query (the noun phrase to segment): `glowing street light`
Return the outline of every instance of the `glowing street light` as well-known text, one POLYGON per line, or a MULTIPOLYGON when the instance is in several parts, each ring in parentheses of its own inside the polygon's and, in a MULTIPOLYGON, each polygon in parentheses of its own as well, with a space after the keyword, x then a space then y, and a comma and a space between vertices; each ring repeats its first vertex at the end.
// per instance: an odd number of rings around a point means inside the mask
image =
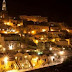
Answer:
POLYGON ((60 51, 59 54, 62 55, 64 54, 64 51, 60 51))
POLYGON ((3 33, 7 34, 7 31, 6 31, 3 33))
POLYGON ((17 26, 21 26, 19 23, 17 26))
POLYGON ((33 39, 35 40, 33 40, 35 44, 38 44, 39 42, 40 41, 33 39))
POLYGON ((52 28, 51 31, 54 31, 52 28))
POLYGON ((11 23, 7 22, 7 26, 8 25, 11 23))
POLYGON ((45 38, 41 37, 41 41, 42 40, 45 38))
POLYGON ((69 32, 71 31, 69 29, 65 29, 69 32))
POLYGON ((46 30, 47 29, 42 29, 42 32, 45 32, 46 30))
POLYGON ((9 50, 13 50, 13 45, 9 45, 9 50))
POLYGON ((15 32, 15 30, 11 30, 14 32, 15 32))
POLYGON ((52 42, 55 42, 55 39, 52 39, 52 42))
POLYGON ((31 31, 32 34, 36 34, 36 31, 31 31))
POLYGON ((29 57, 27 56, 27 55, 23 57, 25 58, 29 57))
POLYGON ((35 32, 36 31, 32 31, 33 35, 35 32))
POLYGON ((51 51, 54 49, 50 48, 48 49, 51 51))
POLYGON ((8 57, 5 57, 4 60, 4 61, 7 65, 8 59, 8 57))
POLYGON ((17 60, 17 57, 14 58, 17 60))

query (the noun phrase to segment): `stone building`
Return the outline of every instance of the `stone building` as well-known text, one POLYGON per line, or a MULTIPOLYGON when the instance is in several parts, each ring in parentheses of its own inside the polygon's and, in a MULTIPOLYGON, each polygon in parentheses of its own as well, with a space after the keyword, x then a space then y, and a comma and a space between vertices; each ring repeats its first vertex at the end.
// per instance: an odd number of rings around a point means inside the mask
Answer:
POLYGON ((36 16, 32 16, 22 15, 21 14, 20 19, 29 21, 38 22, 48 22, 48 21, 47 17, 36 16))

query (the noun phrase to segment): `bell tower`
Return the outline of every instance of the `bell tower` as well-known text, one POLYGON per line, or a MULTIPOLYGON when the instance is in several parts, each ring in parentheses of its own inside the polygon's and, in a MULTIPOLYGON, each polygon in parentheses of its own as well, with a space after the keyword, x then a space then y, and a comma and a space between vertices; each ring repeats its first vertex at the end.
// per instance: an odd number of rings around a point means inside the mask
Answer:
POLYGON ((5 11, 6 11, 6 2, 7 1, 3 0, 2 6, 2 10, 5 11))

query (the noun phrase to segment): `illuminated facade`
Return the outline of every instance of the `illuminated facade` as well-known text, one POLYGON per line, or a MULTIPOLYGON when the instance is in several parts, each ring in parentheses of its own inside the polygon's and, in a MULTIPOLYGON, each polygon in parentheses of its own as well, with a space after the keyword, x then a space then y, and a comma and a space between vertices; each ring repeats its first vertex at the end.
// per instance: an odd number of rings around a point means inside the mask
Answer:
POLYGON ((49 31, 49 27, 47 26, 35 25, 27 25, 27 30, 28 32, 35 31, 36 31, 36 33, 44 32, 48 32, 49 31))
POLYGON ((21 15, 20 18, 21 19, 29 21, 38 22, 48 22, 48 21, 47 17, 35 16, 31 16, 21 15))
POLYGON ((5 11, 6 11, 6 2, 7 1, 3 0, 2 6, 2 10, 5 11))
POLYGON ((3 22, 3 20, 7 20, 8 18, 8 14, 6 5, 6 1, 4 0, 3 0, 2 7, 2 11, 0 13, 0 21, 3 22))
POLYGON ((4 37, 1 36, 1 33, 0 36, 0 46, 1 48, 1 44, 3 48, 5 44, 4 37))

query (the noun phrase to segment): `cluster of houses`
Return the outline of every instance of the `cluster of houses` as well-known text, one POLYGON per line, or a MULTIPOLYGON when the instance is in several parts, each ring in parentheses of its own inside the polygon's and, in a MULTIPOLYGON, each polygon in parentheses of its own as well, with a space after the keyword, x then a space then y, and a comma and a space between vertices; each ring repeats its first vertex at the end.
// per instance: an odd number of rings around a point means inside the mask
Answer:
POLYGON ((48 55, 35 55, 33 54, 31 55, 27 53, 21 54, 23 53, 18 53, 14 55, 8 55, 4 54, 6 55, 0 54, 0 71, 7 70, 5 71, 15 69, 19 70, 20 69, 24 69, 37 68, 43 66, 47 64, 50 64, 58 61, 58 58, 60 61, 60 57, 58 55, 57 57, 55 53, 54 55, 56 56, 51 55, 47 56, 48 55))

